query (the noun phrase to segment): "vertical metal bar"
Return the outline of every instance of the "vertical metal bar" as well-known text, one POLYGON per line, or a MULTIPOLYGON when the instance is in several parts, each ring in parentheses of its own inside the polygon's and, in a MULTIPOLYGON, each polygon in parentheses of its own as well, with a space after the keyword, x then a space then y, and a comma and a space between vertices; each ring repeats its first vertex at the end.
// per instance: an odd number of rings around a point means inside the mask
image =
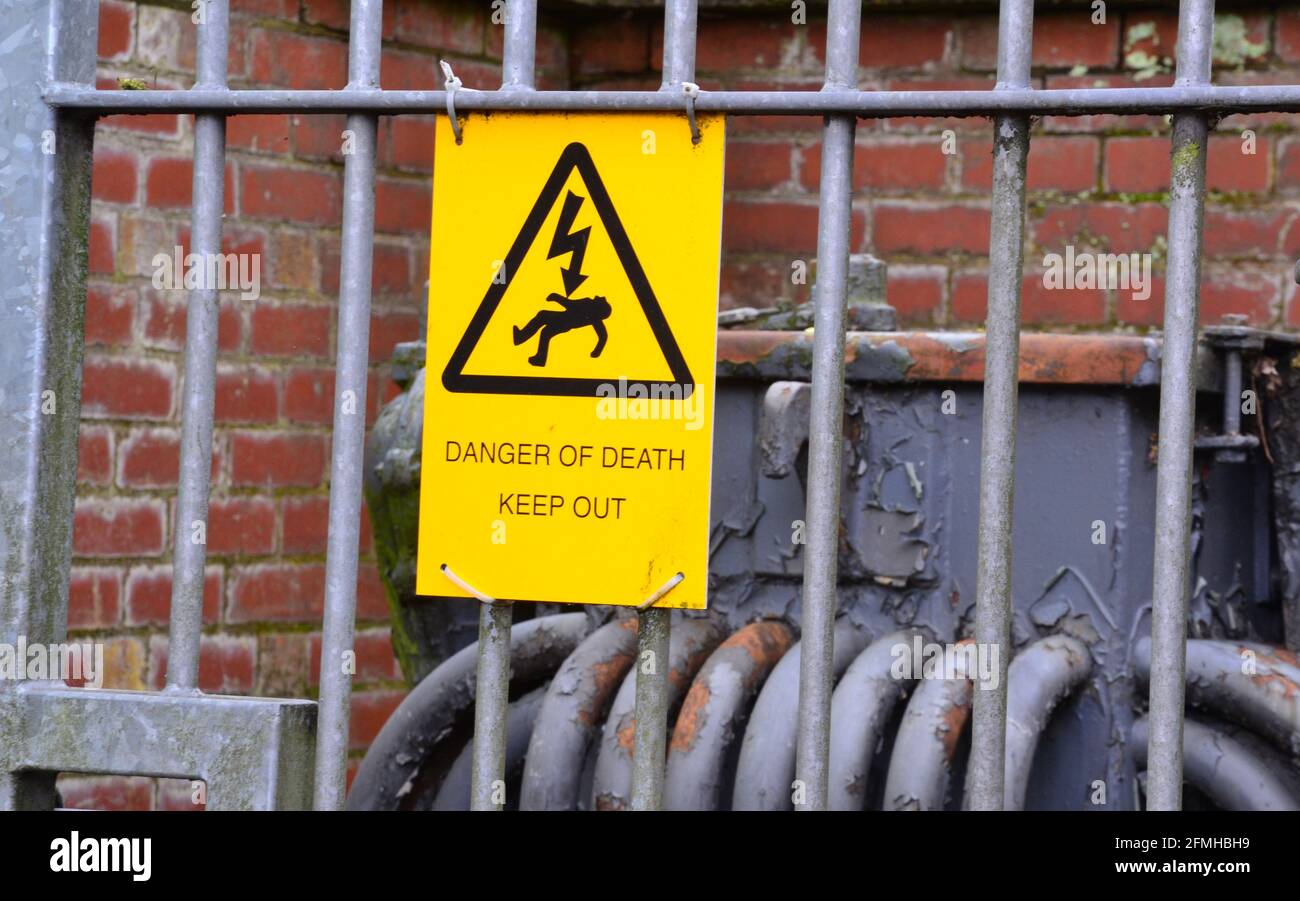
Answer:
MULTIPOLYGON (((1157 470, 1148 759, 1147 809, 1180 810, 1182 793, 1185 654, 1190 577, 1191 496, 1195 407, 1195 367, 1208 123, 1203 113, 1179 113, 1173 119, 1171 181, 1157 470)), ((1181 0, 1175 85, 1190 86, 1207 84, 1210 80, 1214 0, 1181 0)))
MULTIPOLYGON (((509 602, 481 602, 471 774, 471 809, 486 811, 503 809, 506 748, 506 728, 510 665, 512 606, 509 602)), ((530 91, 535 87, 535 53, 537 18, 537 0, 508 0, 503 48, 503 89, 530 91)))
MULTIPOLYGON (((341 260, 324 613, 320 674, 320 702, 313 806, 317 809, 341 809, 345 797, 352 668, 344 665, 344 655, 352 651, 354 638, 368 367, 374 221, 377 116, 352 113, 345 122, 354 144, 345 159, 341 260)), ((348 91, 373 91, 379 88, 382 17, 382 0, 354 0, 351 11, 348 91)))
POLYGON ((665 7, 662 89, 679 88, 684 83, 694 81, 697 25, 697 0, 667 0, 665 7))
MULTIPOLYGON (((836 116, 825 119, 822 147, 813 352, 808 467, 799 698, 795 778, 806 802, 795 807, 801 810, 823 810, 827 807, 834 618, 836 603, 840 493, 843 455, 843 403, 846 288, 851 229, 852 175, 856 121, 854 116, 836 116)), ((861 16, 861 0, 831 0, 828 11, 825 92, 856 90, 861 16)))
MULTIPOLYGON (((170 616, 167 687, 173 690, 193 690, 197 687, 202 616, 218 335, 219 299, 216 284, 209 284, 206 275, 213 268, 203 265, 204 278, 188 293, 187 330, 181 417, 180 467, 173 544, 173 577, 170 616)), ((191 252, 203 261, 220 254, 224 208, 225 118, 222 114, 195 115, 192 195, 191 252)), ((227 84, 228 0, 214 0, 206 5, 198 29, 197 90, 224 90, 227 84)))
POLYGON ((671 630, 671 610, 666 608, 652 608, 638 613, 638 653, 636 661, 635 733, 632 778, 631 808, 635 811, 661 810, 663 803, 667 738, 669 649, 671 630))
MULTIPOLYGON (((638 612, 638 650, 636 662, 635 726, 631 805, 633 810, 662 810, 667 748, 668 659, 671 630, 671 610, 652 607, 638 612)), ((683 84, 694 81, 697 19, 697 0, 669 0, 666 4, 662 91, 679 91, 683 84)))
POLYGON ((508 0, 506 9, 505 30, 503 48, 503 70, 502 89, 516 89, 531 90, 535 88, 535 52, 537 21, 537 0, 508 0))
MULTIPOLYGON (((984 380, 975 635, 976 646, 982 653, 996 655, 996 681, 990 684, 977 682, 973 703, 972 744, 968 774, 970 808, 977 810, 1001 810, 1004 802, 1004 765, 1007 700, 1006 672, 1011 650, 1012 525, 1017 407, 1021 284, 1023 264, 1026 165, 1029 146, 1029 117, 1015 113, 994 118, 993 189, 991 204, 986 353, 984 380)), ((998 89, 1022 89, 1029 86, 1032 45, 1033 0, 1002 0, 999 14, 998 89)))
MULTIPOLYGON (((0 391, 0 521, 0 560, 4 560, 0 591, 0 642, 13 647, 22 636, 30 643, 55 643, 65 640, 80 415, 94 118, 48 107, 42 96, 50 81, 92 87, 96 70, 97 4, 94 0, 0 0, 0 159, 4 159, 4 175, 0 177, 0 242, 6 261, 0 269, 0 391)), ((0 678, 0 809, 49 809, 56 803, 53 773, 17 770, 13 763, 27 748, 15 707, 5 699, 17 683, 0 678)))

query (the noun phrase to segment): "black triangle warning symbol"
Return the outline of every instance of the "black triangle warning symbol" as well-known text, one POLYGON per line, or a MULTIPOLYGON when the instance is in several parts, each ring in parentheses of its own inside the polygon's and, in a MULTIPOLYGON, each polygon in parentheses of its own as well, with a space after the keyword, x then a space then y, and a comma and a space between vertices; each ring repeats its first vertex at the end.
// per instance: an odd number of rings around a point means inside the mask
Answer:
POLYGON ((598 397, 603 386, 623 384, 629 392, 638 387, 646 397, 688 397, 694 389, 693 378, 585 144, 574 142, 565 147, 505 258, 502 278, 494 279, 443 371, 442 382, 447 391, 463 393, 598 397), (548 216, 561 199, 561 192, 575 171, 580 177, 672 378, 633 378, 631 373, 613 374, 609 379, 549 376, 544 373, 548 343, 553 335, 590 326, 597 343, 590 356, 597 358, 607 338, 603 322, 611 310, 605 298, 574 298, 570 296, 586 278, 580 271, 590 227, 573 232, 570 226, 583 199, 569 192, 564 199, 555 236, 551 241, 547 258, 569 255, 569 266, 560 270, 566 294, 553 293, 547 300, 557 308, 539 314, 523 327, 514 326, 514 344, 538 342, 538 350, 528 361, 540 370, 538 375, 466 374, 465 367, 502 301, 548 216))

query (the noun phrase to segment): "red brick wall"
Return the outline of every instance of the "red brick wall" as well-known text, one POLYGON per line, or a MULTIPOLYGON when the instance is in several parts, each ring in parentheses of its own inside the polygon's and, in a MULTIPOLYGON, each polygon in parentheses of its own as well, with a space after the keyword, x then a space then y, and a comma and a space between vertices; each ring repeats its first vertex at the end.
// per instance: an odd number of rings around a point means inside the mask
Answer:
MULTIPOLYGON (((201 682, 206 691, 314 696, 322 596, 342 181, 341 116, 268 115, 232 117, 228 129, 226 249, 261 254, 263 292, 255 302, 229 295, 222 305, 212 512, 201 682)), ((107 118, 97 129, 84 404, 69 627, 107 642, 112 686, 159 687, 164 677, 184 329, 184 295, 152 288, 152 256, 188 241, 193 123, 185 116, 107 118)), ((889 298, 909 326, 978 324, 985 306, 991 127, 982 119, 910 119, 859 123, 853 250, 873 252, 889 261, 889 298), (952 155, 941 152, 948 128, 956 133, 952 155)), ((1040 120, 1031 148, 1024 315, 1028 328, 1143 328, 1160 323, 1162 285, 1143 303, 1102 291, 1045 291, 1037 274, 1043 254, 1068 244, 1127 252, 1155 250, 1162 265, 1169 170, 1167 128, 1161 117, 1095 117, 1040 120)), ((1211 143, 1203 318, 1240 311, 1262 325, 1300 325, 1290 268, 1300 251, 1300 141, 1294 116, 1260 115, 1225 118, 1211 143), (1257 154, 1241 154, 1241 130, 1256 130, 1257 154)), ((722 293, 724 306, 806 300, 808 287, 790 284, 791 263, 815 251, 819 120, 734 118, 729 129, 722 293)), ((420 286, 426 270, 433 127, 431 117, 397 117, 381 121, 369 415, 394 391, 382 368, 396 342, 416 337, 420 286)), ((346 81, 347 0, 232 0, 230 79, 235 87, 342 88, 346 81)), ((1092 25, 1087 9, 1038 14, 1034 54, 1036 87, 1166 84, 1176 29, 1173 14, 1114 2, 1107 25, 1092 25)), ((993 84, 996 20, 992 14, 878 14, 864 13, 861 80, 866 89, 985 88, 993 84)), ((501 36, 485 2, 386 0, 382 84, 389 88, 434 88, 442 84, 436 61, 446 57, 469 88, 498 85, 501 36)), ((788 6, 701 22, 698 77, 703 87, 817 89, 824 62, 825 22, 791 23, 788 6)), ((542 87, 657 88, 662 35, 658 11, 544 18, 537 56, 542 87)), ((194 77, 195 31, 184 5, 101 0, 101 86, 127 75, 158 87, 188 88, 194 77)), ((353 743, 359 754, 402 696, 367 525, 363 531, 353 743)), ((1223 84, 1300 81, 1300 11, 1238 9, 1250 47, 1227 47, 1215 80, 1223 84)), ((90 806, 187 806, 188 787, 103 778, 66 783, 70 800, 90 806)))

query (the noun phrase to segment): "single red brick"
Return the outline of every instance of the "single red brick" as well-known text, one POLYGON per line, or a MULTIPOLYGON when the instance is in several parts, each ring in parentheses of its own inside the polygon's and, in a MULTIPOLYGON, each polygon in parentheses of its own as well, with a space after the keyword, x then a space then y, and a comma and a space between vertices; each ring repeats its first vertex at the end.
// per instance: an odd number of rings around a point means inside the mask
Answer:
MULTIPOLYGON (((146 176, 146 202, 151 207, 174 208, 189 208, 191 204, 193 175, 193 160, 189 158, 158 157, 149 161, 146 176)), ((224 176, 224 212, 228 215, 234 215, 234 167, 227 163, 224 176)))
POLYGON ((389 127, 388 162, 393 168, 423 173, 431 173, 433 169, 435 124, 435 116, 398 116, 388 118, 389 127))
POLYGON ((95 218, 91 220, 88 253, 88 271, 96 274, 113 274, 115 270, 114 258, 115 254, 112 220, 107 218, 95 218))
MULTIPOLYGON (((144 319, 144 337, 146 346, 178 352, 184 348, 186 334, 187 302, 186 292, 173 290, 147 292, 142 314, 144 319)), ((227 300, 220 303, 218 323, 218 346, 221 351, 233 351, 239 348, 242 330, 240 312, 236 301, 227 300)))
POLYGON ((137 194, 137 173, 135 153, 97 147, 95 150, 92 176, 93 196, 96 201, 119 203, 135 203, 137 194))
POLYGON ((75 510, 73 541, 74 555, 84 557, 155 556, 162 552, 164 543, 164 507, 162 502, 153 500, 83 499, 77 502, 75 510))
POLYGON ((251 556, 272 554, 274 549, 275 515, 274 504, 266 497, 228 497, 214 499, 210 502, 207 535, 207 549, 210 554, 218 556, 251 556))
POLYGON ((278 418, 278 402, 276 381, 272 374, 262 369, 245 365, 234 367, 220 367, 217 373, 215 389, 215 418, 217 422, 275 422, 278 418))
POLYGON ((294 152, 300 158, 319 160, 326 160, 341 164, 345 160, 342 151, 345 139, 346 117, 342 115, 296 115, 291 118, 294 152))
MULTIPOLYGON (((388 629, 377 629, 358 632, 355 636, 353 647, 355 669, 353 673, 355 682, 395 681, 402 678, 400 667, 393 651, 391 636, 388 629)), ((317 633, 310 637, 309 659, 310 663, 309 684, 312 688, 320 685, 321 636, 317 633)))
POLYGON ((153 809, 154 782, 150 777, 64 775, 60 776, 57 784, 64 808, 82 810, 131 811, 148 811, 153 809))
POLYGON ((486 17, 481 9, 457 5, 440 4, 436 10, 431 10, 428 3, 423 0, 394 0, 394 34, 399 41, 422 47, 476 55, 482 51, 485 37, 486 17))
MULTIPOLYGON (((1105 23, 1093 23, 1091 9, 1080 8, 1064 12, 1040 12, 1034 16, 1032 40, 1032 64, 1037 67, 1058 68, 1071 68, 1078 65, 1112 68, 1118 63, 1119 23, 1117 16, 1109 16, 1105 23)), ((963 67, 973 69, 995 70, 997 62, 997 18, 993 15, 963 20, 960 28, 963 67)))
MULTIPOLYGON (((1096 187, 1099 150, 1097 139, 1089 137, 1042 136, 1031 139, 1026 185, 1029 190, 1087 191, 1096 187)), ((961 145, 962 165, 962 188, 971 191, 987 191, 991 189, 992 173, 992 141, 963 141, 961 145)))
POLYGON ((625 15, 617 19, 577 25, 570 33, 569 41, 572 76, 578 77, 615 73, 640 73, 651 67, 648 23, 645 18, 625 15))
MULTIPOLYGON (((317 24, 337 30, 346 31, 350 28, 350 0, 303 0, 302 10, 303 20, 310 24, 317 24)), ((387 18, 392 3, 385 4, 384 12, 387 18)), ((384 36, 391 37, 391 33, 384 36)))
POLYGON ((727 146, 725 166, 725 186, 730 191, 751 190, 765 190, 785 184, 791 180, 792 166, 792 145, 787 142, 742 142, 736 141, 727 146))
MULTIPOLYGON (((376 241, 373 247, 372 268, 372 292, 377 296, 399 296, 405 299, 409 297, 414 287, 409 248, 404 245, 376 241)), ((319 249, 317 254, 320 264, 320 289, 324 294, 335 295, 339 292, 340 264, 340 241, 334 236, 324 236, 318 243, 319 249)), ((427 274, 428 269, 426 265, 420 269, 422 274, 427 274)))
POLYGON ((334 369, 299 369, 290 370, 285 378, 284 415, 291 422, 326 424, 332 422, 334 394, 334 369))
POLYGON ((235 116, 227 118, 227 147, 255 152, 280 154, 288 152, 290 148, 290 116, 283 115, 253 115, 235 116))
MULTIPOLYGON (((734 252, 769 251, 792 254, 815 254, 817 235, 818 208, 815 203, 802 204, 785 202, 769 202, 742 200, 727 200, 724 207, 723 228, 723 245, 726 250, 734 252)), ((859 247, 864 236, 865 220, 861 211, 852 211, 852 247, 859 247)))
POLYGON ((253 31, 251 38, 251 71, 253 81, 263 87, 282 87, 298 90, 342 89, 347 83, 347 47, 340 39, 299 35, 288 32, 258 29, 253 31))
POLYGON ((241 184, 240 195, 243 214, 252 218, 294 221, 326 226, 337 225, 341 220, 341 186, 339 174, 305 169, 244 165, 241 169, 241 184))
POLYGON ((353 694, 351 704, 349 747, 354 750, 364 749, 372 742, 393 712, 405 697, 406 691, 384 691, 358 692, 353 694))
POLYGON ((1171 168, 1169 139, 1159 137, 1113 137, 1106 140, 1104 153, 1105 173, 1104 183, 1106 190, 1121 192, 1163 192, 1169 189, 1171 168))
MULTIPOLYGON (((168 566, 152 567, 133 567, 126 577, 126 625, 131 627, 138 626, 165 626, 169 624, 172 589, 172 568, 168 566)), ((205 568, 202 620, 205 625, 215 624, 219 619, 222 591, 222 572, 220 566, 210 566, 205 568)))
POLYGON ((901 323, 909 325, 933 324, 941 311, 947 278, 946 268, 935 266, 893 266, 888 269, 886 286, 887 301, 896 311, 901 323))
MULTIPOLYGON (((918 141, 892 138, 880 139, 873 138, 856 146, 853 176, 855 189, 869 189, 873 192, 943 190, 946 178, 946 158, 941 149, 941 141, 932 139, 918 141)), ((821 153, 818 145, 804 150, 801 171, 801 182, 808 190, 816 190, 820 184, 821 153)))
POLYGON ((1268 208, 1256 210, 1242 210, 1209 208, 1205 211, 1204 234, 1204 253, 1209 256, 1251 256, 1259 258, 1269 258, 1278 252, 1279 236, 1284 234, 1290 214, 1287 210, 1268 208))
MULTIPOLYGON (((799 28, 783 17, 765 18, 735 18, 700 21, 697 32, 697 69, 702 72, 716 72, 729 74, 740 69, 774 69, 779 67, 796 42, 799 28)), ((662 32, 656 30, 650 56, 651 68, 660 69, 662 58, 662 32)))
POLYGON ((1167 231, 1168 212, 1165 205, 1156 203, 1124 204, 1114 203, 1090 204, 1072 203, 1048 206, 1038 221, 1033 224, 1034 241, 1045 250, 1063 252, 1067 244, 1087 244, 1094 238, 1100 239, 1103 247, 1112 252, 1148 252, 1167 231))
MULTIPOLYGON (((950 20, 927 16, 866 14, 864 9, 859 45, 859 65, 866 68, 885 69, 901 69, 937 66, 942 64, 952 28, 950 20)), ((825 22, 809 23, 807 40, 817 60, 823 63, 825 58, 825 22)))
POLYGON ((86 358, 83 368, 82 415, 88 418, 134 418, 157 419, 167 418, 172 410, 172 399, 176 373, 172 364, 149 360, 133 360, 96 356, 86 358))
POLYGON ((377 568, 373 563, 362 562, 358 567, 357 586, 357 621, 380 621, 387 622, 389 618, 389 610, 386 590, 377 568))
POLYGON ((321 435, 293 433, 235 433, 231 438, 231 483, 240 487, 307 487, 319 485, 324 480, 327 454, 327 441, 321 435))
POLYGON ((121 618, 120 575, 118 570, 110 568, 73 568, 69 583, 68 629, 73 630, 87 630, 111 628, 117 626, 121 618))
POLYGON ((78 464, 77 483, 87 485, 108 485, 112 477, 113 433, 109 427, 86 425, 80 426, 78 446, 78 464))
POLYGON ((1300 10, 1278 10, 1276 21, 1276 48, 1279 58, 1288 62, 1295 62, 1300 61, 1300 10))
POLYGON ((432 207, 431 183, 425 179, 411 181, 381 178, 376 181, 376 193, 375 197, 376 215, 375 226, 377 231, 385 233, 401 233, 425 236, 429 233, 431 225, 432 207))
MULTIPOLYGON (((166 430, 151 429, 135 431, 120 443, 117 482, 119 486, 127 488, 164 488, 176 486, 178 478, 180 450, 178 432, 166 430)), ((220 471, 220 453, 214 444, 210 477, 215 481, 220 471)))
MULTIPOLYGON (((251 636, 205 635, 200 638, 199 656, 198 689, 208 693, 244 695, 252 691, 256 666, 256 638, 251 636)), ((164 687, 169 654, 168 637, 155 635, 150 637, 150 658, 149 685, 152 690, 159 691, 164 687)))
POLYGON ((748 260, 735 260, 724 258, 720 280, 720 305, 722 309, 770 306, 792 300, 796 292, 807 292, 807 285, 795 286, 791 280, 795 270, 788 266, 768 259, 748 260))
POLYGON ((135 6, 118 0, 100 0, 98 22, 98 59, 103 60, 123 59, 130 56, 135 13, 135 6))
POLYGON ((987 253, 989 244, 989 211, 982 207, 954 205, 927 205, 880 203, 873 207, 873 238, 876 252, 948 253, 956 251, 981 254, 987 253))
POLYGON ((1277 185, 1279 189, 1293 189, 1300 188, 1300 139, 1294 138, 1289 138, 1281 143, 1279 150, 1277 185))
MULTIPOLYGON (((1246 315, 1249 324, 1260 327, 1269 327, 1277 320, 1281 299, 1277 276, 1272 274, 1250 271, 1207 269, 1202 274, 1198 321, 1200 325, 1218 324, 1223 315, 1231 313, 1246 315)), ((1117 292, 1117 317, 1121 323, 1157 327, 1163 324, 1164 305, 1166 285, 1162 273, 1154 278, 1150 297, 1142 302, 1132 298, 1129 292, 1117 292)))
POLYGON ((397 343, 420 339, 419 318, 417 314, 405 311, 375 311, 371 316, 369 335, 369 354, 372 361, 381 362, 390 358, 397 343))
POLYGON ((238 568, 226 621, 236 624, 254 622, 304 622, 319 621, 322 614, 325 582, 323 564, 299 565, 274 564, 238 568))
POLYGON ((256 354, 274 356, 327 356, 330 351, 330 335, 331 310, 326 307, 295 304, 276 306, 261 303, 252 310, 251 317, 250 350, 256 354))
POLYGON ((282 503, 282 552, 289 555, 316 555, 325 553, 327 539, 329 498, 324 496, 286 498, 282 503))
POLYGON ((1254 141, 1254 153, 1243 152, 1250 146, 1238 136, 1213 136, 1208 140, 1206 185, 1209 190, 1229 192, 1242 192, 1265 193, 1269 190, 1269 161, 1271 157, 1271 142, 1267 136, 1258 136, 1254 141))
MULTIPOLYGON (((1022 281, 1021 318, 1026 325, 1065 325, 1098 324, 1105 320, 1106 292, 1100 289, 1074 288, 1049 289, 1045 284, 1043 271, 1025 273, 1022 281)), ((988 286, 986 273, 973 271, 958 274, 954 280, 952 306, 954 319, 966 322, 983 322, 987 315, 988 286)))
POLYGON ((88 285, 85 314, 85 339, 87 345, 113 346, 129 344, 132 339, 132 327, 134 311, 137 298, 134 289, 110 285, 88 285))

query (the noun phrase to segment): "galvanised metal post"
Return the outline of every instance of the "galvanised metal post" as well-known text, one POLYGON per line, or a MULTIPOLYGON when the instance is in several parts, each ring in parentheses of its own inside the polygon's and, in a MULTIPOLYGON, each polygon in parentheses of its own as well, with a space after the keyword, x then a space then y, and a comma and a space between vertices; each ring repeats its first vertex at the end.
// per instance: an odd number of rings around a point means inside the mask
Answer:
MULTIPOLYGON (((852 178, 856 121, 852 115, 827 116, 823 131, 819 207, 809 441, 799 697, 795 779, 804 796, 798 810, 823 810, 827 807, 834 619, 836 607, 840 491, 843 460, 843 411, 846 286, 851 226, 852 178)), ((828 10, 825 84, 822 94, 856 91, 861 7, 860 0, 831 0, 828 10)))
MULTIPOLYGON (((1148 810, 1178 810, 1182 799, 1185 654, 1190 581, 1190 534, 1195 402, 1195 357, 1199 298, 1208 125, 1205 114, 1186 112, 1173 116, 1172 160, 1158 446, 1153 594, 1147 796, 1148 810)), ((1214 18, 1214 0, 1181 0, 1177 52, 1176 86, 1195 87, 1210 80, 1214 18)))
MULTIPOLYGON (((173 541, 173 571, 166 683, 169 690, 192 691, 197 688, 206 556, 206 536, 209 502, 219 310, 217 284, 208 282, 217 269, 206 263, 221 253, 224 206, 225 116, 219 113, 195 115, 191 229, 191 252, 198 258, 202 274, 197 287, 190 290, 188 300, 179 474, 173 541)), ((202 6, 197 22, 197 75, 194 90, 226 90, 229 25, 228 0, 215 0, 202 6)))
MULTIPOLYGON (((634 752, 632 766, 631 809, 636 810, 662 810, 667 750, 669 649, 671 632, 671 613, 669 609, 652 607, 638 612, 638 653, 634 664, 636 677, 634 752)), ((668 0, 665 7, 662 93, 680 97, 685 85, 694 81, 697 20, 697 0, 668 0)))
MULTIPOLYGON (((503 806, 507 734, 507 718, 509 694, 512 603, 504 601, 481 601, 475 704, 475 727, 472 741, 471 810, 501 810, 503 806)), ((509 0, 505 10, 502 91, 531 93, 535 86, 535 52, 537 17, 536 0, 509 0)))
MULTIPOLYGON (((374 220, 377 116, 354 112, 346 120, 345 161, 340 281, 324 612, 320 673, 321 687, 313 806, 320 811, 341 809, 345 799, 351 687, 354 666, 345 665, 345 655, 353 652, 366 416, 374 220)), ((349 81, 345 92, 365 93, 379 90, 382 13, 382 0, 352 0, 349 47, 349 81)))
MULTIPOLYGON (((1029 146, 1029 119, 1020 112, 995 117, 988 282, 987 335, 983 403, 975 638, 977 650, 996 654, 996 685, 975 682, 970 760, 967 777, 971 810, 997 810, 1003 808, 1007 697, 1007 667, 1011 652, 1012 528, 1017 407, 1021 284, 1023 264, 1026 165, 1029 146)), ((995 90, 1022 90, 1028 88, 1031 67, 1033 0, 1002 0, 999 13, 998 74, 995 90)))
MULTIPOLYGON (((0 436, 0 559, 4 560, 0 591, 0 642, 13 646, 22 635, 31 643, 61 642, 65 638, 79 431, 94 118, 47 106, 41 95, 51 80, 92 87, 96 68, 97 20, 95 0, 0 0, 0 154, 6 171, 0 179, 0 242, 7 263, 0 270, 0 303, 4 310, 4 328, 0 330, 0 436)), ((55 801, 53 772, 17 771, 8 765, 27 745, 13 700, 18 685, 0 679, 0 809, 51 808, 55 801)))

